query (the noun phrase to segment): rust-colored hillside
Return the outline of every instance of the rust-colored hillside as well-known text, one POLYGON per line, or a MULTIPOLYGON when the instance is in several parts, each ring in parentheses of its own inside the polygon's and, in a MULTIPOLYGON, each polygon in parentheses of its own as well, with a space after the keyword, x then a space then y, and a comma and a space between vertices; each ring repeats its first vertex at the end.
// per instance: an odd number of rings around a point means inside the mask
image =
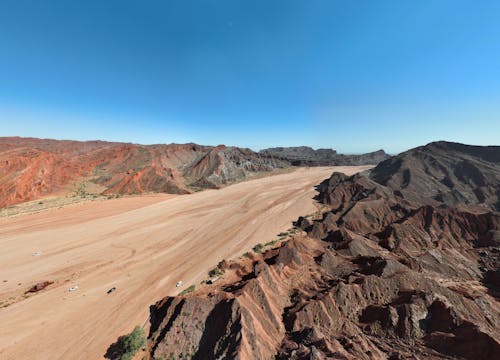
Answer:
POLYGON ((0 139, 0 207, 23 202, 49 195, 65 195, 80 191, 108 194, 139 194, 151 192, 161 192, 183 194, 202 188, 215 188, 227 183, 240 180, 256 172, 269 171, 290 166, 285 161, 263 157, 250 150, 224 146, 212 147, 193 144, 143 145, 97 141, 82 142, 27 138, 10 137, 0 139))

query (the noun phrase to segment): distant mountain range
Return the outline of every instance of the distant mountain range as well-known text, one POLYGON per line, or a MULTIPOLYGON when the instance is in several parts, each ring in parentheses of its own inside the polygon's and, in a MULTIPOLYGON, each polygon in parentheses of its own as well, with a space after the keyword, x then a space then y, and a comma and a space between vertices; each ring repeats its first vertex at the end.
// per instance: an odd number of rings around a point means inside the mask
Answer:
POLYGON ((182 194, 208 188, 215 188, 250 177, 261 172, 267 172, 294 166, 343 165, 375 164, 386 156, 361 155, 349 156, 339 155, 333 150, 313 150, 309 148, 282 148, 279 157, 274 149, 257 152, 248 149, 221 145, 216 147, 193 144, 144 145, 98 141, 69 141, 14 137, 0 138, 0 207, 32 200, 51 195, 65 195, 73 193, 94 194, 140 194, 152 192, 182 194), (300 149, 304 149, 304 157, 300 160, 300 149), (287 154, 295 154, 299 157, 287 157, 287 154), (323 153, 334 154, 324 157, 323 153))
POLYGON ((499 199, 500 189, 500 147, 482 147, 443 142, 437 142, 413 149, 380 163, 369 175, 359 174, 350 177, 337 172, 319 185, 317 199, 324 207, 321 212, 298 218, 294 236, 280 245, 267 244, 269 251, 259 250, 240 259, 219 264, 219 272, 227 271, 227 276, 190 294, 165 298, 151 307, 151 329, 148 340, 148 352, 153 357, 180 357, 188 353, 194 359, 402 359, 447 359, 494 360, 500 353, 500 227, 499 199))
POLYGON ((338 154, 334 149, 319 149, 315 150, 309 147, 301 146, 303 147, 278 147, 265 149, 260 151, 260 154, 289 162, 295 166, 319 166, 344 165, 348 166, 357 165, 376 164, 391 157, 384 150, 380 150, 366 154, 354 155, 348 155, 338 154))

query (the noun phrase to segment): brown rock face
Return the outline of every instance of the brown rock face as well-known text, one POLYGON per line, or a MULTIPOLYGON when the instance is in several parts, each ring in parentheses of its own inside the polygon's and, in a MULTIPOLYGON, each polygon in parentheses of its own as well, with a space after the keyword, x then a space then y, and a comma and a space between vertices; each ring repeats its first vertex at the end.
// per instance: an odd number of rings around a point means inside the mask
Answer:
POLYGON ((350 177, 337 173, 320 185, 318 200, 329 207, 318 219, 301 218, 296 224, 303 232, 277 248, 230 265, 234 276, 186 296, 166 298, 151 307, 151 326, 148 345, 151 358, 233 359, 498 359, 500 352, 500 311, 498 288, 500 214, 485 207, 451 206, 432 206, 422 194, 403 194, 361 175, 350 177))
POLYGON ((289 166, 289 164, 280 160, 263 157, 250 150, 223 146, 217 147, 200 146, 195 144, 143 145, 94 141, 83 142, 25 138, 0 138, 0 207, 19 203, 54 194, 64 195, 72 193, 84 182, 96 187, 99 193, 108 194, 140 194, 150 192, 159 192, 180 194, 203 188, 215 188, 227 183, 241 180, 256 172, 269 171, 289 166))
POLYGON ((478 205, 482 207, 500 211, 500 146, 473 146, 447 142, 437 142, 413 149, 380 163, 372 172, 370 176, 373 180, 397 192, 402 196, 413 201, 425 201, 432 205, 446 204, 451 206, 470 205, 478 205))

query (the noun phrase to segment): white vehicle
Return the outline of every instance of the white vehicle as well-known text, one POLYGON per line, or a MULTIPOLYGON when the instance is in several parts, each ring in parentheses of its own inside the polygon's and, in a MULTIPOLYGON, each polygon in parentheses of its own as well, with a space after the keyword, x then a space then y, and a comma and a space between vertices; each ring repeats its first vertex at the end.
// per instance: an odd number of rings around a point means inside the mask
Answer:
POLYGON ((176 283, 176 287, 180 287, 182 285, 183 281, 179 281, 176 283))
POLYGON ((33 256, 41 256, 42 255, 42 251, 35 251, 37 252, 33 252, 32 255, 33 256))
POLYGON ((75 291, 80 287, 77 285, 70 287, 68 291, 71 292, 75 291))

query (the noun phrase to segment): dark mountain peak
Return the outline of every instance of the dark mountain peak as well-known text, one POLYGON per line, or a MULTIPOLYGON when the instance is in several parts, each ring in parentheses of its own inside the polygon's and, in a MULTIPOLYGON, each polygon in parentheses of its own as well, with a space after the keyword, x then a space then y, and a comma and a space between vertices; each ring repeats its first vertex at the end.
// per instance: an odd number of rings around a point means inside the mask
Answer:
POLYGON ((336 154, 336 151, 332 149, 322 149, 314 150, 313 148, 306 146, 297 146, 293 147, 275 147, 261 150, 260 152, 264 154, 290 159, 304 159, 317 156, 317 154, 324 154, 332 155, 336 154))
POLYGON ((484 146, 468 145, 459 143, 442 141, 430 143, 424 147, 433 150, 437 150, 449 152, 455 152, 467 155, 476 157, 483 160, 496 163, 500 163, 500 146, 484 146))
POLYGON ((422 201, 432 204, 442 203, 453 206, 462 205, 479 205, 487 208, 500 210, 500 146, 475 146, 449 142, 439 141, 415 148, 382 162, 375 168, 371 172, 370 178, 379 183, 400 192, 405 198, 422 201))
POLYGON ((310 147, 304 146, 300 146, 298 147, 280 147, 265 149, 260 151, 261 155, 274 157, 291 162, 292 165, 299 166, 331 166, 342 165, 346 166, 353 165, 374 165, 390 157, 385 151, 381 150, 365 154, 356 154, 350 155, 338 154, 336 150, 332 149, 322 148, 315 150, 310 147))
POLYGON ((377 150, 373 152, 369 153, 370 154, 375 154, 379 155, 380 153, 380 155, 391 156, 384 151, 386 150, 380 149, 378 150, 377 150))

